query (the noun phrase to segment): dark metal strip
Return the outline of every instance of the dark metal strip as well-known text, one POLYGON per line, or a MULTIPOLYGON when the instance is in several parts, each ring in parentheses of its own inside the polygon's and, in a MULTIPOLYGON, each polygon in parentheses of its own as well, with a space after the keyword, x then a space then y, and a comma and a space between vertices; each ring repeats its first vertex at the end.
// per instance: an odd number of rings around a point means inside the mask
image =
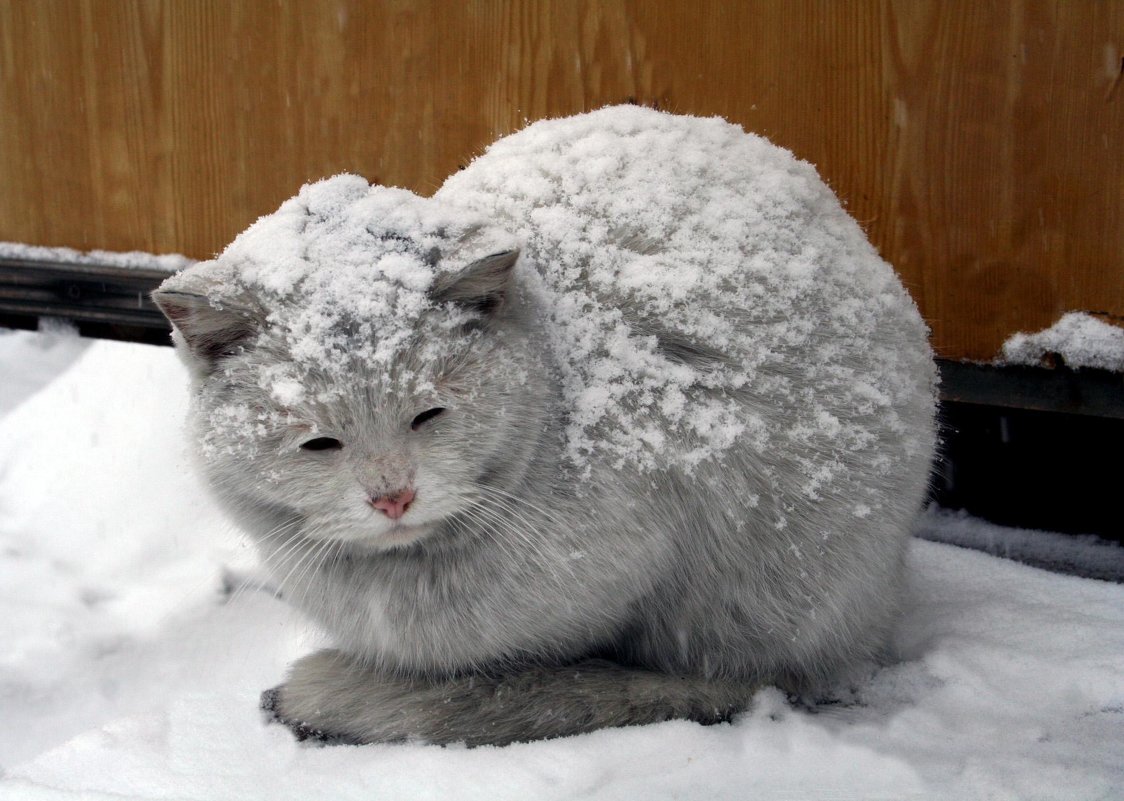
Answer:
POLYGON ((78 323, 86 322, 109 323, 163 329, 169 328, 166 320, 150 298, 150 293, 170 274, 166 271, 93 264, 77 264, 48 262, 0 257, 0 314, 63 317, 78 323))
POLYGON ((1004 407, 1124 419, 1124 374, 1088 368, 1076 370, 1064 367, 1052 368, 1025 366, 997 366, 938 359, 941 376, 941 398, 943 402, 957 402, 985 406, 1004 407))

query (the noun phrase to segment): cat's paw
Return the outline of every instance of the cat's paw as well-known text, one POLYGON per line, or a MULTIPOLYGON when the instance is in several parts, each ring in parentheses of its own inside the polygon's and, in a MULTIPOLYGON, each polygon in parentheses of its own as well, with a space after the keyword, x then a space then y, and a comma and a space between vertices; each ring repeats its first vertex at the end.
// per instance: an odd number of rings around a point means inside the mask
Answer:
POLYGON ((275 723, 286 726, 298 741, 324 745, 347 744, 359 744, 359 740, 322 730, 298 719, 287 717, 282 710, 282 693, 285 685, 280 685, 262 692, 259 707, 265 714, 265 720, 266 724, 275 723))
POLYGON ((309 655, 296 662, 292 667, 287 682, 262 692, 259 707, 265 713, 266 723, 279 723, 290 729, 298 741, 306 741, 327 744, 358 744, 364 741, 355 731, 354 710, 356 703, 362 701, 354 694, 363 685, 362 674, 367 672, 359 668, 347 657, 338 651, 324 650, 309 655))
POLYGON ((298 740, 329 744, 356 744, 426 739, 428 732, 426 707, 431 699, 413 699, 411 683, 384 676, 336 650, 323 650, 306 656, 294 663, 284 683, 262 693, 260 704, 268 723, 275 722, 287 726, 298 740))

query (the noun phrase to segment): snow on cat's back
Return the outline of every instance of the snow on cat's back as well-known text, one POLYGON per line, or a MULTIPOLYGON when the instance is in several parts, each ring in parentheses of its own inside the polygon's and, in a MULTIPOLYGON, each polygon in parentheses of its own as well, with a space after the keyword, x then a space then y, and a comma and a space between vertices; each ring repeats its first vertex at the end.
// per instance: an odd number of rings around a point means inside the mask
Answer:
POLYGON ((721 119, 678 116, 636 106, 618 106, 563 119, 541 121, 496 142, 465 169, 449 178, 434 198, 483 213, 518 237, 533 274, 524 276, 550 325, 572 420, 569 440, 573 459, 591 453, 651 465, 677 461, 689 467, 727 449, 736 439, 748 440, 757 452, 799 446, 809 458, 802 490, 810 498, 846 469, 842 460, 814 456, 868 451, 889 472, 900 454, 915 462, 931 449, 934 370, 926 328, 910 296, 813 168, 786 150, 721 119), (890 431, 901 438, 901 447, 876 453, 890 431), (693 368, 678 374, 667 367, 669 355, 693 368), (692 446, 661 449, 669 435, 692 446))

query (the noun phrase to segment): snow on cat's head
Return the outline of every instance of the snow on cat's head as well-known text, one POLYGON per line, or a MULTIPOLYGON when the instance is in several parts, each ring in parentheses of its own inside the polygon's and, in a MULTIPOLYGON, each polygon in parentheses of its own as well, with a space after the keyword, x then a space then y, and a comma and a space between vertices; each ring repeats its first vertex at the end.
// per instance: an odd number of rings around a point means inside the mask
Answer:
POLYGON ((363 542, 375 547, 397 547, 423 537, 428 525, 480 502, 481 487, 524 469, 531 450, 520 446, 521 433, 542 430, 529 387, 547 383, 529 374, 541 369, 524 346, 516 305, 508 297, 518 252, 514 239, 479 218, 402 190, 370 186, 360 177, 343 175, 312 184, 246 230, 215 260, 196 265, 167 280, 153 297, 174 325, 174 340, 195 381, 194 425, 204 465, 217 492, 234 508, 270 511, 276 518, 304 520, 307 536, 363 542))

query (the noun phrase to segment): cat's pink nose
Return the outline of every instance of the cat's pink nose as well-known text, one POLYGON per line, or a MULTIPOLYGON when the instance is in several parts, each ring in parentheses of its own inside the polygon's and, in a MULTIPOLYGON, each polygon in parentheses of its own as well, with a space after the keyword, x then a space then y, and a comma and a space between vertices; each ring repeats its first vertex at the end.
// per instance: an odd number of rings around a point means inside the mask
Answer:
POLYGON ((368 502, 373 508, 380 511, 392 520, 397 520, 404 515, 415 497, 415 491, 411 488, 407 488, 378 497, 369 498, 368 502))

